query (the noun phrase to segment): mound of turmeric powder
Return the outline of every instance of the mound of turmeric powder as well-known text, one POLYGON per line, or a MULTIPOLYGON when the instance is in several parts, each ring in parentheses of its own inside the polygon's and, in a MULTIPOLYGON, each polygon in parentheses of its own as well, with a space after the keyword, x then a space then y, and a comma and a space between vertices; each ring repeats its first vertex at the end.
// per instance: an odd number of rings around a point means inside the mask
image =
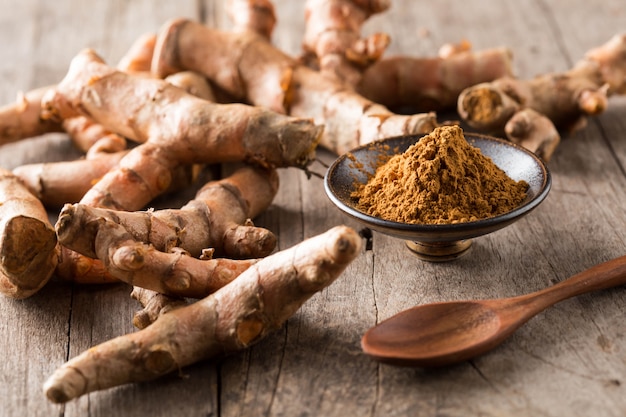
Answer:
POLYGON ((410 147, 402 154, 395 155, 379 166, 367 183, 359 185, 351 195, 357 201, 356 208, 372 216, 392 221, 415 224, 451 224, 479 220, 505 213, 520 205, 526 197, 528 185, 525 181, 514 181, 488 157, 467 142, 461 128, 457 126, 440 126, 410 147))

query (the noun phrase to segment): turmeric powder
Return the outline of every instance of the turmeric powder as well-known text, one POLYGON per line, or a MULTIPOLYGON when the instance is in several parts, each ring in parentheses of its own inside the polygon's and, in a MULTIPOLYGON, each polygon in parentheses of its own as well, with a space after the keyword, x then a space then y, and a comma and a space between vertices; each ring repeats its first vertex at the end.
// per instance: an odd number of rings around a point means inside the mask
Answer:
POLYGON ((403 153, 392 157, 386 162, 380 165, 367 183, 359 185, 352 195, 357 201, 356 208, 372 216, 392 221, 415 224, 451 224, 479 220, 506 213, 521 204, 525 198, 528 185, 525 181, 514 181, 488 157, 482 154, 479 149, 472 146, 466 141, 461 128, 457 126, 441 126, 422 138, 403 153))

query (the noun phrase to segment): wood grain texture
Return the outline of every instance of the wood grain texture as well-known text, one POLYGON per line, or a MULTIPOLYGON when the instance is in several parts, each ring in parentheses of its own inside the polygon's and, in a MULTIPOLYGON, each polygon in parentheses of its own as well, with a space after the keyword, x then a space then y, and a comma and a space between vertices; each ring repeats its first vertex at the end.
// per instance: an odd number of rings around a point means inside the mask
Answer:
MULTIPOLYGON (((312 298, 283 328, 254 347, 219 362, 206 362, 183 369, 181 373, 150 383, 130 385, 88 395, 63 407, 49 404, 40 390, 44 380, 60 363, 99 342, 134 330, 130 320, 138 305, 130 299, 128 286, 84 287, 53 282, 33 297, 21 302, 0 298, 0 380, 1 416, 169 416, 176 415, 221 416, 362 416, 582 416, 615 417, 626 414, 626 289, 622 287, 565 301, 532 319, 492 353, 457 366, 431 371, 379 365, 362 354, 359 344, 361 335, 376 323, 414 305, 433 301, 512 296, 544 288, 598 263, 626 254, 626 99, 614 97, 607 112, 589 121, 587 128, 565 138, 549 164, 553 177, 553 190, 541 206, 513 226, 475 240, 470 255, 448 264, 428 264, 411 257, 402 241, 374 233, 372 249, 364 252, 332 286, 312 298)), ((581 0, 425 1, 393 0, 391 10, 370 20, 363 32, 386 31, 393 37, 388 55, 434 56, 442 43, 468 39, 476 49, 505 45, 514 51, 514 72, 521 77, 568 69, 588 50, 624 30, 626 6, 622 0, 592 2, 581 0)), ((116 62, 133 40, 146 31, 156 31, 165 20, 183 15, 220 27, 229 27, 221 0, 176 1, 126 0, 83 2, 64 0, 48 3, 35 0, 0 0, 0 104, 11 102, 19 91, 58 82, 74 54, 84 47, 94 47, 108 62, 116 62)), ((361 228, 334 208, 324 194, 322 181, 292 168, 280 171, 281 189, 272 207, 255 221, 277 233, 281 249, 342 223, 361 228)), ((79 156, 63 135, 55 135, 0 147, 0 166, 11 168, 27 162, 60 160, 79 156)), ((275 0, 279 22, 272 39, 277 46, 294 55, 300 54, 304 1, 275 0)), ((336 156, 321 150, 320 159, 330 163, 336 156)))

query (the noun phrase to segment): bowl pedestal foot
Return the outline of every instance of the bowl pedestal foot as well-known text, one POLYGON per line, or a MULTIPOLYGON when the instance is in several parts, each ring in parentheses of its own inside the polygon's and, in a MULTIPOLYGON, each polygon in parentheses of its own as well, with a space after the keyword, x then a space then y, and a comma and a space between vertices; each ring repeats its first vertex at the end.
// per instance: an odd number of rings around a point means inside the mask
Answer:
POLYGON ((445 262, 454 260, 462 256, 468 252, 472 243, 472 239, 461 240, 448 242, 421 242, 409 240, 406 241, 406 245, 419 259, 430 262, 445 262))

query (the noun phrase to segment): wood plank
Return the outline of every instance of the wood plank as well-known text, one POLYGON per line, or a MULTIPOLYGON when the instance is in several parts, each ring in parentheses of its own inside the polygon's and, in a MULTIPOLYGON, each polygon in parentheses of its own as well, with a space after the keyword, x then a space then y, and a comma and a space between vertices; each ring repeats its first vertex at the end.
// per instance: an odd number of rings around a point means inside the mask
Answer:
MULTIPOLYGON (((32 298, 18 302, 0 298, 0 351, 7 352, 0 368, 0 396, 5 399, 0 415, 179 415, 370 415, 605 416, 619 416, 626 410, 626 306, 623 287, 568 300, 534 318, 493 353, 451 368, 430 371, 381 366, 361 354, 359 340, 366 328, 412 305, 439 300, 509 296, 543 288, 604 260, 623 255, 626 238, 626 146, 624 139, 626 100, 614 97, 607 112, 591 120, 587 129, 567 137, 550 163, 554 184, 546 203, 511 227, 475 240, 470 255, 450 264, 423 263, 411 255, 400 240, 374 233, 372 249, 364 252, 333 285, 312 298, 283 328, 252 348, 218 362, 209 361, 183 369, 181 373, 149 383, 135 384, 91 394, 62 407, 49 404, 41 393, 41 382, 62 362, 94 344, 133 330, 130 320, 137 306, 128 296, 128 286, 84 287, 54 283, 32 298)), ((601 2, 550 0, 542 2, 501 1, 496 3, 477 0, 426 2, 394 0, 390 11, 369 21, 365 31, 390 31, 393 41, 389 52, 433 56, 441 44, 467 38, 476 49, 504 45, 513 47, 515 72, 522 77, 569 68, 586 51, 622 29, 626 8, 619 0, 601 2)), ((81 47, 92 46, 114 63, 138 34, 158 28, 168 17, 189 16, 222 27, 229 26, 222 2, 121 1, 86 3, 65 0, 49 5, 34 1, 0 0, 0 7, 12 13, 0 15, 0 71, 0 100, 10 102, 17 91, 55 82, 64 74, 69 60, 81 47)), ((292 168, 280 171, 281 189, 272 207, 254 222, 278 233, 280 249, 341 223, 362 227, 336 210, 324 195, 322 182, 292 168)), ((67 158, 72 148, 63 136, 0 148, 0 166, 13 167, 24 162, 67 158)), ((294 56, 300 52, 304 2, 275 1, 280 21, 272 40, 294 56)), ((320 159, 330 163, 336 155, 321 150, 320 159)))

